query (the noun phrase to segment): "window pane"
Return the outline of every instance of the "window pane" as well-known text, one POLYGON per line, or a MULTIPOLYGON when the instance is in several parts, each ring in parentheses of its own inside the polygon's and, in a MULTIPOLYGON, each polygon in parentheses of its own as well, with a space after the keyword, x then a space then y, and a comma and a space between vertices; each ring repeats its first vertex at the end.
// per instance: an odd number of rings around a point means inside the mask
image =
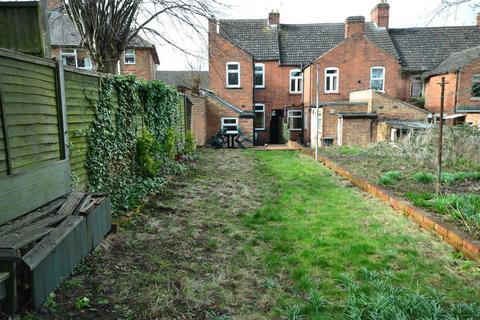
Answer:
POLYGON ((327 74, 336 74, 337 72, 337 70, 327 70, 327 74))
POLYGON ((383 80, 372 80, 371 83, 371 88, 377 90, 381 91, 382 89, 383 91, 383 80))
POLYGON ((239 85, 239 80, 238 73, 228 73, 228 85, 239 85))
POLYGON ((332 91, 337 91, 337 77, 335 76, 333 77, 332 78, 332 91))
POLYGON ((263 66, 255 66, 255 72, 259 72, 262 73, 263 71, 263 66))
POLYGON ((256 73, 255 76, 255 86, 263 86, 263 74, 259 73, 261 74, 256 73))
POLYGON ((228 70, 237 70, 239 69, 239 65, 237 64, 228 64, 227 66, 228 70))
POLYGON ((373 68, 372 71, 372 79, 383 79, 383 75, 384 69, 378 68, 373 68))
POLYGON ((66 55, 62 55, 62 61, 64 65, 66 65, 76 67, 76 65, 75 56, 73 55, 68 54, 66 55))
POLYGON ((264 119, 265 113, 262 111, 256 111, 255 113, 254 124, 255 128, 259 129, 263 129, 264 127, 264 119))
POLYGON ((84 50, 77 50, 77 65, 80 69, 81 68, 91 69, 91 61, 86 51, 84 50))
POLYGON ((473 77, 472 84, 472 96, 475 97, 480 97, 480 75, 476 75, 473 77))
POLYGON ((235 119, 224 119, 224 124, 236 124, 237 122, 237 120, 235 119))

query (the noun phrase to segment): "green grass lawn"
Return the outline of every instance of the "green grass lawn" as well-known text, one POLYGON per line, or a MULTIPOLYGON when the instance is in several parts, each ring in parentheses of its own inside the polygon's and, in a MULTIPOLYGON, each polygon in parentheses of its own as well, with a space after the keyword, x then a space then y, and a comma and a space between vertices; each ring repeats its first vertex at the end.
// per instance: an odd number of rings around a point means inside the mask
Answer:
POLYGON ((343 314, 348 293, 341 285, 340 279, 345 279, 347 273, 354 279, 364 279, 366 273, 372 272, 393 276, 393 284, 415 292, 426 293, 436 288, 446 294, 446 301, 469 302, 480 301, 480 273, 477 264, 456 259, 450 248, 431 235, 418 229, 417 226, 385 205, 350 187, 345 185, 326 168, 297 153, 277 152, 248 152, 249 156, 255 159, 257 176, 262 186, 259 195, 264 205, 255 215, 246 217, 243 222, 258 233, 248 249, 254 254, 262 256, 267 272, 271 292, 276 298, 277 308, 273 316, 285 316, 291 319, 303 315, 309 319, 337 319, 343 314))

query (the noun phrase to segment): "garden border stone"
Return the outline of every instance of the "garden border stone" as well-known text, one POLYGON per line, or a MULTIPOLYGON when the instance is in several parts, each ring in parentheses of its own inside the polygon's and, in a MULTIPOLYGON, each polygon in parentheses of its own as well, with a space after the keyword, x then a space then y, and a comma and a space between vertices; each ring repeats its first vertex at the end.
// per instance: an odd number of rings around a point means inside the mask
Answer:
MULTIPOLYGON (((458 251, 462 252, 469 259, 480 261, 480 241, 471 239, 469 235, 452 227, 447 225, 439 219, 426 211, 416 207, 407 201, 376 185, 359 176, 355 175, 332 160, 322 155, 318 155, 318 161, 322 162, 327 167, 348 180, 357 187, 386 202, 395 210, 404 214, 419 225, 423 229, 433 232, 458 251)), ((312 149, 304 147, 294 141, 289 141, 288 144, 291 147, 299 148, 302 153, 309 155, 313 157, 314 153, 312 149)))

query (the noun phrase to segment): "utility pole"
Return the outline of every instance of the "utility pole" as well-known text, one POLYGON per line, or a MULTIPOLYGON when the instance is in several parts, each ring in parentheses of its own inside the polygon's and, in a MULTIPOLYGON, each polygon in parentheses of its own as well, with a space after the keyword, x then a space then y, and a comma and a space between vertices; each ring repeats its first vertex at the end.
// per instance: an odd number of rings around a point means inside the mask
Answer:
POLYGON ((445 85, 447 84, 445 81, 445 77, 442 77, 441 83, 437 83, 441 86, 440 109, 439 132, 438 142, 437 167, 437 174, 436 193, 439 194, 441 193, 442 181, 441 182, 442 174, 442 165, 443 143, 443 135, 444 113, 445 91, 445 85))

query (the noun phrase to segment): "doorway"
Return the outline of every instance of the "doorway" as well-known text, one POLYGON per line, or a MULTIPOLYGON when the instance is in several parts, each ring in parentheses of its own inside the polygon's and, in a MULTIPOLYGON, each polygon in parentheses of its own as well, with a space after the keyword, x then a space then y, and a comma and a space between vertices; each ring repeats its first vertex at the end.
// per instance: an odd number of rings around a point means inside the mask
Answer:
POLYGON ((284 111, 281 109, 276 109, 272 111, 272 115, 270 125, 270 143, 273 144, 277 144, 281 143, 281 132, 283 129, 283 125, 284 111))

